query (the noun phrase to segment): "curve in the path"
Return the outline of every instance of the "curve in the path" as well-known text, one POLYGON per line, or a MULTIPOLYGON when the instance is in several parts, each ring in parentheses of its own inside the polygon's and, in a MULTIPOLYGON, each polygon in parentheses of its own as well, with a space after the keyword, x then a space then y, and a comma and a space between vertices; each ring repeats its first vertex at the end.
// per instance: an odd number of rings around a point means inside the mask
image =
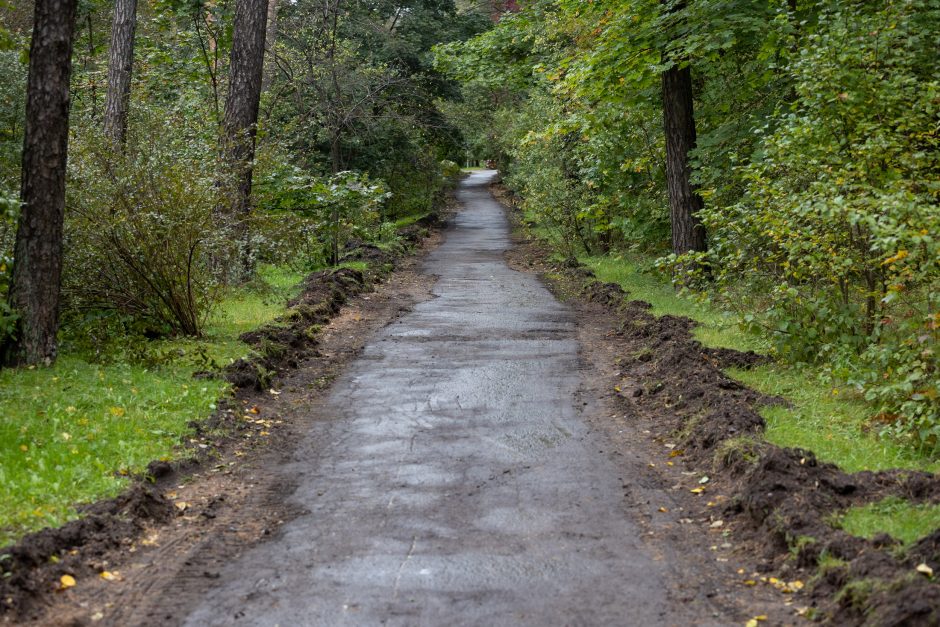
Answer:
POLYGON ((189 625, 319 625, 570 624, 649 625, 696 622, 670 603, 665 589, 665 567, 647 554, 623 504, 622 480, 582 421, 576 397, 581 377, 573 317, 534 277, 511 270, 502 258, 511 241, 505 216, 486 188, 492 172, 472 174, 458 193, 464 206, 445 242, 428 259, 425 271, 440 276, 432 298, 373 338, 363 354, 335 384, 327 406, 334 419, 321 422, 299 449, 300 486, 292 497, 310 512, 288 523, 278 537, 251 550, 223 570, 219 585, 190 616, 189 625))

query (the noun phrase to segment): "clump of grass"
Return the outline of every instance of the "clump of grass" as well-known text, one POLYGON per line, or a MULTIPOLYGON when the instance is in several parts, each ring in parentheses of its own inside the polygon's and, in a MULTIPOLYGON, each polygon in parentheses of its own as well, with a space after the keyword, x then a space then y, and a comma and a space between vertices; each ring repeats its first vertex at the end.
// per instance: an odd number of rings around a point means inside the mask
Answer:
POLYGON ((871 538, 880 533, 886 533, 906 546, 912 544, 940 528, 940 504, 915 504, 897 497, 889 497, 878 502, 848 509, 833 520, 833 524, 851 534, 860 537, 871 538))
POLYGON ((211 367, 221 367, 252 352, 238 337, 244 332, 270 322, 286 312, 286 299, 294 292, 303 275, 286 269, 265 267, 259 270, 260 287, 231 291, 215 311, 202 338, 181 338, 148 342, 145 347, 93 359, 90 354, 63 354, 54 367, 0 370, 0 547, 12 542, 25 533, 47 526, 57 526, 76 516, 76 505, 115 495, 126 485, 127 475, 139 472, 153 459, 169 459, 178 453, 180 443, 190 436, 189 422, 209 417, 218 399, 227 393, 228 384, 217 380, 193 380, 192 373, 211 367))
POLYGON ((368 271, 369 267, 368 262, 364 261, 344 261, 336 267, 341 268, 346 268, 359 271, 364 273, 368 271))
POLYGON ((402 217, 397 219, 392 223, 396 231, 403 229, 414 224, 430 215, 430 212, 420 212, 414 214, 402 217))

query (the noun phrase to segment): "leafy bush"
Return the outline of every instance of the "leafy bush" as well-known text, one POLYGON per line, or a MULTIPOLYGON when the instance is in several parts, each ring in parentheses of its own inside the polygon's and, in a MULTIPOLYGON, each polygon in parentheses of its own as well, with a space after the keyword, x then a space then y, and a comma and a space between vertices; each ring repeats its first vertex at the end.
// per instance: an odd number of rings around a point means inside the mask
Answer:
POLYGON ((15 233, 16 219, 19 212, 19 199, 11 193, 4 193, 0 192, 0 342, 14 332, 17 315, 10 307, 7 299, 12 271, 13 259, 13 240, 15 233))
POLYGON ((233 226, 220 223, 215 214, 220 201, 215 156, 210 144, 193 135, 184 121, 167 126, 155 112, 150 112, 149 121, 137 120, 125 154, 121 156, 108 141, 87 127, 78 132, 72 145, 69 172, 68 219, 66 223, 66 260, 63 290, 67 306, 78 311, 115 311, 131 317, 142 331, 153 335, 174 334, 199 335, 204 321, 216 297, 219 282, 212 268, 234 256, 228 235, 233 226))
POLYGON ((736 171, 744 195, 732 207, 710 204, 702 216, 711 234, 712 251, 707 257, 728 303, 741 300, 740 284, 759 297, 746 303, 762 312, 747 319, 770 330, 781 354, 797 361, 830 361, 835 375, 859 386, 869 400, 877 402, 895 434, 907 434, 930 448, 940 443, 940 412, 937 352, 940 329, 940 141, 936 127, 940 86, 935 70, 936 49, 927 33, 940 33, 940 10, 925 0, 836 6, 820 14, 818 28, 808 36, 790 66, 798 99, 794 110, 780 115, 775 129, 764 133, 758 159, 736 171))
POLYGON ((14 49, 5 49, 0 41, 0 76, 4 77, 0 84, 0 189, 7 188, 11 189, 19 185, 20 160, 25 124, 25 115, 26 69, 22 52, 14 49))
POLYGON ((315 176, 290 163, 285 155, 277 153, 276 148, 266 153, 258 179, 255 196, 259 211, 252 217, 253 249, 259 261, 277 264, 290 264, 311 269, 326 263, 338 263, 339 252, 353 239, 372 241, 380 238, 381 210, 385 202, 391 195, 383 181, 372 179, 365 173, 343 172, 327 177, 315 176))

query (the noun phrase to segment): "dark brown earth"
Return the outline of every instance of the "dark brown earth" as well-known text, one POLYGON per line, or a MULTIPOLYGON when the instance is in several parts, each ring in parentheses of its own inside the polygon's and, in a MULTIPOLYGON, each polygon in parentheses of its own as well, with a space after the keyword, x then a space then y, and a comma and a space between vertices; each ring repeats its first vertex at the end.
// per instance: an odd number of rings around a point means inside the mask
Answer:
MULTIPOLYGON (((799 624, 810 607, 834 624, 911 625, 939 624, 940 587, 913 570, 921 561, 940 568, 940 532, 924 540, 904 557, 895 557, 891 539, 859 540, 826 525, 826 516, 839 509, 896 494, 935 503, 940 497, 936 476, 907 472, 845 474, 804 451, 779 449, 760 440, 763 422, 756 410, 761 404, 781 401, 756 394, 725 376, 719 368, 760 363, 761 356, 701 348, 691 337, 692 322, 678 317, 651 317, 648 304, 629 300, 618 286, 597 284, 586 269, 551 265, 547 249, 521 238, 507 255, 511 267, 540 276, 573 311, 583 376, 577 394, 589 432, 623 479, 623 506, 636 526, 645 551, 668 566, 673 602, 711 611, 699 621, 732 625, 765 614, 769 624, 799 624), (793 592, 793 582, 808 583, 822 552, 847 562, 822 574, 814 586, 793 592), (843 591, 850 580, 866 582, 843 591)), ((285 499, 297 485, 276 469, 290 462, 298 441, 323 418, 321 400, 374 333, 429 297, 435 278, 417 271, 419 257, 402 261, 387 281, 372 292, 353 271, 311 278, 289 324, 254 332, 248 339, 261 349, 262 360, 233 368, 228 374, 242 391, 198 438, 212 453, 177 468, 157 464, 151 468, 156 481, 139 483, 120 499, 93 505, 86 517, 57 531, 40 532, 13 549, 2 567, 13 574, 0 581, 4 623, 145 625, 181 623, 204 595, 232 574, 227 566, 303 512, 285 499), (66 572, 77 577, 77 587, 56 593, 57 578, 66 572), (119 580, 105 581, 97 575, 105 569, 119 580)), ((432 250, 439 238, 432 237, 421 250, 432 250)), ((629 582, 623 582, 623 595, 631 595, 629 582)), ((376 255, 368 249, 353 254, 376 255)))

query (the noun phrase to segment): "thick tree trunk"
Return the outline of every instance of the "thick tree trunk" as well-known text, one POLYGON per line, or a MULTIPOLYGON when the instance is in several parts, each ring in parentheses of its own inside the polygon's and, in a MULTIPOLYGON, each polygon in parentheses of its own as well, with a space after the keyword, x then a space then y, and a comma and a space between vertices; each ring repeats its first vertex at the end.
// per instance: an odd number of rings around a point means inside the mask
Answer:
MULTIPOLYGON (((243 223, 250 211, 250 199, 252 183, 252 162, 254 158, 255 140, 263 73, 268 0, 236 0, 233 41, 230 59, 230 77, 223 122, 225 153, 235 178, 231 206, 231 217, 243 223)), ((247 227, 243 226, 242 236, 243 250, 242 265, 247 274, 251 272, 251 256, 248 247, 247 227)))
POLYGON ((134 54, 134 46, 136 23, 137 0, 115 0, 108 70, 108 87, 104 118, 104 129, 115 145, 122 148, 125 144, 134 54))
POLYGON ((664 127, 666 143, 666 173, 669 196, 672 233, 673 253, 680 254, 692 251, 706 251, 705 229, 697 215, 704 204, 691 182, 691 167, 689 161, 689 152, 695 148, 696 140, 691 73, 689 67, 674 65, 662 74, 662 90, 664 113, 664 127))
POLYGON ((25 135, 22 162, 21 196, 22 206, 15 242, 13 275, 9 292, 9 302, 19 315, 17 336, 4 349, 3 359, 6 364, 50 364, 56 359, 59 306, 69 113, 69 93, 77 0, 36 0, 28 73, 25 135))

